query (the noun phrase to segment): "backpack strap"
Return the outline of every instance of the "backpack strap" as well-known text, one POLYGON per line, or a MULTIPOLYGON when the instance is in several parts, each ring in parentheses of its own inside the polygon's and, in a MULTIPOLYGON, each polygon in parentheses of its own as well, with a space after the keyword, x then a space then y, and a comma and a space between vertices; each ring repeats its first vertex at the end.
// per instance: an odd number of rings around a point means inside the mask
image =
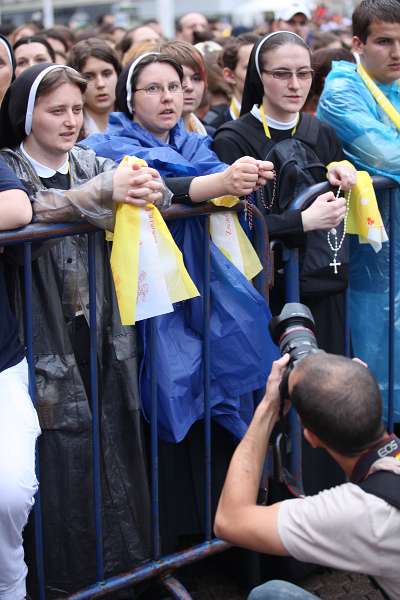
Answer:
POLYGON ((381 470, 376 472, 375 472, 369 476, 363 481, 357 484, 366 492, 372 494, 384 500, 389 504, 400 510, 400 475, 391 471, 381 470))
POLYGON ((307 113, 301 113, 301 117, 300 122, 295 132, 294 137, 305 143, 312 146, 316 146, 318 142, 321 124, 319 120, 307 113))
POLYGON ((225 131, 231 131, 242 136, 246 139, 249 135, 249 131, 247 121, 248 114, 244 116, 239 118, 235 120, 228 121, 222 124, 218 129, 218 133, 225 131))

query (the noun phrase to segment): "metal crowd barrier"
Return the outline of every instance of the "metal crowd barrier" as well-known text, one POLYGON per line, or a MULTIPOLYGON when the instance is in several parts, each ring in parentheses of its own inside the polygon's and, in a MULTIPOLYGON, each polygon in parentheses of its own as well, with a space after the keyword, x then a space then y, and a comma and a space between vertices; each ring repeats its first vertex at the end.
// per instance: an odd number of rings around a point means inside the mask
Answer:
MULTIPOLYGON (((35 378, 32 341, 32 268, 32 243, 72 235, 87 234, 89 255, 90 354, 93 457, 93 472, 96 542, 96 582, 86 588, 64 597, 70 600, 110 597, 113 592, 156 578, 175 600, 191 600, 190 594, 173 574, 179 568, 228 549, 230 545, 212 536, 211 493, 212 486, 211 477, 212 450, 211 445, 211 413, 209 393, 210 383, 210 341, 209 337, 210 285, 209 236, 204 235, 204 320, 203 327, 204 396, 205 400, 204 423, 205 453, 204 541, 183 551, 161 557, 159 515, 157 409, 157 372, 152 359, 151 464, 152 529, 152 555, 150 560, 125 573, 105 579, 104 574, 101 508, 102 504, 100 478, 101 473, 99 424, 100 420, 97 378, 96 304, 95 299, 95 252, 94 235, 98 230, 93 226, 83 223, 51 225, 35 224, 10 232, 0 232, 0 245, 24 244, 25 322, 25 342, 29 367, 30 393, 35 404, 35 378)), ((393 227, 390 233, 389 335, 388 339, 389 363, 388 428, 393 432, 395 348, 394 324, 395 320, 395 293, 396 285, 394 251, 396 240, 396 231, 393 227)), ((254 207, 254 236, 255 246, 264 268, 254 281, 258 290, 267 298, 272 276, 269 254, 268 234, 263 215, 254 207)), ((285 301, 296 302, 300 300, 299 279, 299 249, 283 247, 283 257, 285 268, 285 301)), ((34 509, 36 564, 38 587, 38 600, 46 600, 45 567, 43 557, 42 518, 39 487, 34 509)), ((200 206, 195 208, 176 205, 163 212, 165 220, 197 216, 204 218, 204 226, 207 230, 209 214, 228 210, 222 207, 200 206)), ((291 410, 291 471, 301 481, 301 429, 295 412, 291 410)), ((329 183, 320 183, 311 187, 292 202, 289 209, 307 208, 319 194, 330 190, 329 183)), ((391 208, 393 189, 398 186, 392 180, 382 177, 373 177, 375 190, 389 190, 391 208)), ((241 211, 245 208, 242 203, 230 210, 241 211)), ((155 336, 151 335, 150 345, 154 350, 155 336)))
MULTIPOLYGON (((395 250, 397 235, 396 227, 390 229, 389 280, 389 324, 388 347, 389 364, 388 373, 388 430, 393 433, 394 425, 394 384, 395 362, 395 326, 396 312, 395 301, 396 279, 395 250)), ((285 302, 300 302, 299 272, 299 252, 297 248, 291 248, 283 247, 283 253, 285 284, 285 302)), ((295 411, 291 409, 290 415, 291 439, 292 437, 291 469, 298 481, 302 481, 301 452, 301 427, 295 411)), ((304 209, 311 205, 318 195, 330 191, 331 187, 327 181, 312 186, 295 198, 289 206, 288 210, 304 209)), ((375 191, 388 190, 389 196, 389 222, 391 222, 393 204, 396 200, 393 194, 398 184, 391 179, 379 175, 372 178, 375 191)), ((346 331, 346 352, 350 357, 350 324, 347 310, 345 327, 346 331)), ((270 244, 273 248, 274 241, 270 244)))
MULTIPOLYGON (((0 246, 22 244, 24 249, 25 319, 25 342, 29 367, 29 387, 32 400, 36 404, 34 357, 32 326, 32 243, 66 236, 88 234, 89 273, 90 349, 90 395, 92 415, 93 475, 96 546, 96 582, 88 587, 63 598, 71 600, 81 600, 89 598, 102 598, 117 591, 144 581, 157 578, 168 591, 172 598, 186 600, 191 598, 187 590, 172 574, 180 567, 230 548, 228 544, 212 536, 211 485, 211 463, 212 459, 211 436, 210 377, 210 337, 209 333, 210 299, 210 268, 209 235, 204 236, 204 311, 203 334, 204 392, 205 403, 204 420, 205 454, 204 541, 186 550, 161 557, 159 519, 157 408, 157 373, 153 350, 151 360, 152 382, 151 445, 152 553, 151 560, 125 573, 106 579, 104 575, 102 517, 100 446, 100 422, 97 371, 96 306, 95 241, 96 227, 80 223, 51 225, 35 224, 10 232, 0 232, 0 246)), ((253 214, 255 246, 264 268, 254 281, 258 290, 267 298, 269 282, 267 275, 271 271, 267 267, 269 252, 268 234, 264 218, 255 207, 253 214)), ((39 489, 34 507, 36 568, 38 587, 38 600, 46 600, 46 585, 42 529, 42 515, 39 489)), ((194 208, 176 205, 163 212, 165 220, 197 216, 204 220, 205 232, 209 229, 209 214, 228 210, 207 205, 194 208)), ((245 208, 242 203, 231 210, 241 211, 245 208)), ((154 351, 155 336, 151 335, 151 346, 154 351)))

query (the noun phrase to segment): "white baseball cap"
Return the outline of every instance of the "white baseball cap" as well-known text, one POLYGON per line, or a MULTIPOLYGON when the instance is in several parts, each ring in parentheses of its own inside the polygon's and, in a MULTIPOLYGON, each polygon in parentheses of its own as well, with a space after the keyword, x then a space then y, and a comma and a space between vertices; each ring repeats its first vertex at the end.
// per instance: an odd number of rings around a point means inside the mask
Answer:
POLYGON ((311 13, 309 7, 305 3, 301 2, 292 2, 292 3, 282 8, 275 11, 275 19, 278 20, 288 21, 295 15, 300 13, 305 15, 307 19, 311 19, 311 13))

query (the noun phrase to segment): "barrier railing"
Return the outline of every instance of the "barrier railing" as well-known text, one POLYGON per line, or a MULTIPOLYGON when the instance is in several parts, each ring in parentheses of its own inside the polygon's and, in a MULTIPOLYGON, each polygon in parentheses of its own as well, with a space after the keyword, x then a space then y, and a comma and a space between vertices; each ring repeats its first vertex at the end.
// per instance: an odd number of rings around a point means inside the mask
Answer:
MULTIPOLYGON (((396 312, 395 301, 396 279, 395 250, 397 239, 396 227, 392 227, 389 236, 389 320, 388 353, 389 360, 388 371, 388 430, 393 433, 394 423, 394 384, 395 362, 395 326, 396 312)), ((299 272, 299 252, 297 248, 289 248, 283 247, 283 258, 285 265, 285 302, 300 302, 299 272)), ((292 438, 291 470, 298 480, 302 481, 301 454, 301 445, 299 441, 301 437, 301 428, 296 413, 292 410, 290 414, 291 440, 292 438)), ((313 185, 295 198, 289 206, 288 210, 305 209, 315 200, 317 196, 330 190, 331 186, 327 181, 313 185)), ((386 177, 376 176, 372 178, 375 191, 387 190, 389 194, 389 222, 392 222, 392 214, 393 204, 396 200, 393 196, 393 191, 399 186, 392 180, 386 177)), ((350 325, 348 311, 346 309, 346 353, 350 356, 350 325)), ((275 242, 270 244, 273 248, 275 242)))
MULTIPOLYGON (((210 332, 209 328, 210 302, 210 241, 208 235, 204 235, 203 348, 204 380, 204 430, 205 454, 204 541, 186 550, 165 556, 161 556, 159 517, 157 407, 157 370, 154 361, 155 336, 153 326, 151 336, 151 371, 152 375, 151 448, 152 559, 123 574, 105 579, 103 549, 101 472, 100 449, 100 409, 97 370, 97 336, 95 250, 95 235, 98 230, 93 225, 79 223, 51 225, 33 224, 19 230, 8 232, 0 232, 0 246, 24 244, 24 276, 25 298, 24 308, 25 326, 25 342, 29 367, 29 387, 32 399, 36 404, 32 314, 32 243, 74 235, 86 234, 88 239, 90 340, 90 394, 92 417, 93 478, 96 549, 96 582, 84 589, 63 597, 76 600, 104 597, 117 591, 144 581, 157 578, 173 598, 186 600, 191 598, 184 586, 171 575, 180 567, 221 552, 229 548, 228 544, 212 536, 211 480, 211 465, 212 459, 211 436, 210 371, 210 332)), ((269 253, 268 234, 264 218, 255 207, 254 212, 254 238, 255 246, 264 269, 254 280, 255 286, 266 298, 268 294, 267 265, 269 253)), ((38 600, 46 600, 46 583, 42 528, 42 511, 39 491, 36 497, 34 512, 35 526, 35 545, 38 600)), ((205 232, 209 230, 209 214, 223 212, 228 209, 209 206, 189 207, 176 205, 163 212, 165 220, 193 217, 203 217, 205 232)), ((239 212, 245 207, 242 203, 232 209, 239 212)))
MULTIPOLYGON (((203 342, 204 382, 204 430, 205 450, 204 541, 183 551, 161 557, 159 515, 157 409, 157 369, 151 359, 152 382, 151 445, 152 535, 152 555, 150 560, 125 573, 105 579, 104 575, 102 517, 100 447, 97 369, 96 307, 95 296, 96 285, 95 274, 95 252, 94 235, 98 230, 93 226, 83 223, 52 225, 35 224, 10 232, 0 232, 0 245, 24 244, 25 324, 25 339, 29 368, 31 397, 35 403, 35 381, 32 324, 32 243, 72 235, 86 234, 88 238, 89 277, 90 349, 90 393, 92 414, 93 466, 93 479, 96 540, 96 582, 88 587, 67 596, 71 600, 106 597, 119 590, 153 579, 158 579, 173 598, 190 600, 190 595, 184 587, 172 574, 181 567, 226 550, 230 545, 212 536, 211 483, 212 450, 211 445, 211 411, 209 393, 209 371, 210 349, 209 329, 210 293, 209 237, 204 235, 204 319, 203 342)), ((395 288, 396 284, 394 252, 396 241, 396 231, 393 227, 390 233, 389 335, 388 339, 389 375, 388 428, 393 431, 395 352, 394 334, 395 312, 395 288)), ((254 282, 258 290, 267 298, 271 272, 268 262, 269 249, 265 218, 254 208, 254 228, 256 249, 265 268, 257 277, 254 282)), ((45 567, 43 557, 42 516, 39 489, 35 505, 35 526, 36 566, 38 586, 38 600, 46 600, 45 567)), ((283 255, 285 266, 285 301, 299 301, 299 267, 298 250, 285 248, 283 255)), ((204 226, 207 231, 209 214, 226 211, 226 208, 203 206, 197 207, 173 206, 162 214, 166 220, 196 216, 204 219, 204 226)), ((291 462, 292 472, 301 478, 301 430, 294 412, 291 417, 292 445, 291 462)), ((295 199, 289 209, 305 208, 320 194, 330 190, 327 183, 315 185, 295 199)), ((374 177, 375 190, 388 190, 391 196, 396 185, 393 181, 382 177, 374 177)), ((152 334, 150 343, 154 350, 155 339, 152 334)), ((232 210, 241 211, 244 207, 240 204, 232 210)))

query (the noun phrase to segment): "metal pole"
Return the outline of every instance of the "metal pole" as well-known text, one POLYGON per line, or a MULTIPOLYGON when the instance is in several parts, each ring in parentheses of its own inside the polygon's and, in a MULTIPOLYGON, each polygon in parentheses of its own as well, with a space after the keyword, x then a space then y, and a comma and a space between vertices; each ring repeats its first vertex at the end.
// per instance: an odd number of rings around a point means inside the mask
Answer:
POLYGON ((175 25, 174 21, 175 15, 175 7, 174 0, 156 0, 156 12, 158 20, 161 26, 162 31, 164 36, 168 38, 174 38, 175 34, 175 25))
MULTIPOLYGON (((27 352, 29 375, 29 392, 33 403, 36 407, 36 388, 35 369, 33 347, 33 321, 32 308, 33 304, 32 297, 32 244, 29 242, 24 244, 24 279, 25 297, 24 306, 25 328, 25 341, 27 352)), ((38 590, 37 595, 39 600, 45 600, 46 595, 45 588, 45 579, 44 560, 43 537, 42 514, 40 490, 37 493, 34 508, 34 514, 35 524, 34 528, 36 561, 36 567, 38 590)), ((38 445, 36 447, 36 471, 37 479, 40 480, 40 465, 38 445)))
POLYGON ((96 233, 92 232, 88 234, 89 292, 89 313, 90 335, 90 393, 92 416, 93 490, 94 509, 96 544, 96 573, 97 581, 104 580, 104 561, 103 538, 102 505, 101 462, 100 451, 101 453, 101 418, 99 402, 98 370, 97 361, 98 352, 97 349, 97 324, 96 281, 96 233))
POLYGON ((44 26, 45 28, 49 28, 53 26, 54 24, 54 15, 53 0, 42 0, 43 20, 44 26))
POLYGON ((204 218, 204 228, 203 232, 204 236, 203 248, 204 254, 204 265, 203 276, 204 280, 203 293, 203 361, 204 383, 204 423, 205 457, 205 494, 204 498, 205 502, 204 508, 205 512, 205 539, 209 542, 212 538, 212 524, 211 491, 212 482, 211 473, 211 463, 212 459, 211 450, 211 415, 210 392, 210 288, 210 256, 209 217, 204 218))

